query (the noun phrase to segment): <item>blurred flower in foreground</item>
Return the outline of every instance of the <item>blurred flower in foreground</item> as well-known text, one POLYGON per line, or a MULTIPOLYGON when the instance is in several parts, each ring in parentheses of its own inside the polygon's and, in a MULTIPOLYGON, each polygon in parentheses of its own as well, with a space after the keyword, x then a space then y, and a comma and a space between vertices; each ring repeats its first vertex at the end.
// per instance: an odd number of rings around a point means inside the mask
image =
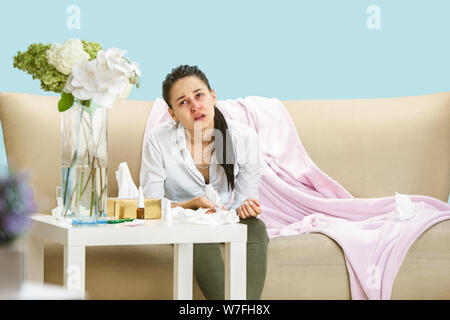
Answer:
POLYGON ((31 220, 29 216, 36 211, 37 207, 32 189, 28 182, 29 177, 29 173, 21 173, 10 171, 11 172, 3 173, 0 177, 0 244, 5 244, 24 234, 28 230, 31 225, 31 220))

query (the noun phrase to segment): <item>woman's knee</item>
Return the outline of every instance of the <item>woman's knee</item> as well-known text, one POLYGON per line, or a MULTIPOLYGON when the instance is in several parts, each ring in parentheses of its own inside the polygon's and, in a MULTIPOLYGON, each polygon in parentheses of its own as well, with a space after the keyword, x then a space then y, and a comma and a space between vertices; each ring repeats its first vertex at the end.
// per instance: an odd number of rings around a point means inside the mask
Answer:
POLYGON ((193 253, 194 257, 198 256, 216 254, 220 253, 220 244, 218 243, 196 243, 194 244, 193 245, 193 253))
POLYGON ((264 242, 268 242, 268 236, 266 226, 264 222, 261 219, 252 217, 253 218, 241 219, 240 218, 240 222, 247 225, 248 242, 253 241, 264 242))

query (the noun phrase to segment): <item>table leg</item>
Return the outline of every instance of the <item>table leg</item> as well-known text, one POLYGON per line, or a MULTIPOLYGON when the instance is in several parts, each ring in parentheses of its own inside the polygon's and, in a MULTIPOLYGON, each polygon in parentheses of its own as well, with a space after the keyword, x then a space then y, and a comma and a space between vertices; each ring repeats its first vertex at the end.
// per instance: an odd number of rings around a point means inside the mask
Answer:
POLYGON ((225 299, 230 300, 246 300, 246 276, 247 272, 246 265, 247 260, 246 257, 246 242, 232 242, 230 243, 225 243, 225 299))
POLYGON ((72 291, 79 291, 84 298, 85 290, 85 246, 64 246, 64 287, 72 291))
POLYGON ((174 271, 173 292, 173 296, 174 300, 192 300, 193 282, 193 243, 183 243, 181 244, 174 244, 174 271))
POLYGON ((27 267, 27 272, 26 276, 27 280, 43 284, 44 280, 44 242, 41 238, 30 236, 27 240, 27 259, 26 263, 27 267))

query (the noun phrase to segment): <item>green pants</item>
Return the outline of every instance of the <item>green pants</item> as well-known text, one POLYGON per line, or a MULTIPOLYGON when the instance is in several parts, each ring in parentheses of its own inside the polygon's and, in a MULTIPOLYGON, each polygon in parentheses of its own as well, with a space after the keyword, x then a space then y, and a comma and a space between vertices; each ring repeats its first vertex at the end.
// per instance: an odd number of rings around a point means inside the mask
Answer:
MULTIPOLYGON (((260 299, 264 284, 266 275, 267 263, 267 255, 268 237, 266 227, 263 221, 257 218, 240 219, 240 223, 247 224, 247 300, 254 300, 260 299)), ((194 273, 198 284, 205 297, 209 300, 224 300, 224 285, 225 279, 224 260, 218 243, 205 243, 203 244, 194 244, 193 249, 193 263, 194 273)))

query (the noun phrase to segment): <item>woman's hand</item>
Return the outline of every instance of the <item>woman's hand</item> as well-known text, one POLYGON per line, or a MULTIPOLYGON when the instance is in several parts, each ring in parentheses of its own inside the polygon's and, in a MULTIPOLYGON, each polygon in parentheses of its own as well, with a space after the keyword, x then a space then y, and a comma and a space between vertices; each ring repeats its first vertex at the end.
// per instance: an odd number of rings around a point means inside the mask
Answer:
MULTIPOLYGON (((210 202, 208 198, 205 196, 199 196, 192 199, 191 198, 192 203, 191 204, 191 208, 192 210, 196 210, 200 208, 204 208, 211 209, 205 212, 207 213, 211 213, 216 212, 216 206, 215 204, 210 202)), ((223 207, 222 205, 222 209, 225 209, 224 205, 223 207)))
POLYGON ((181 207, 185 209, 189 209, 196 210, 200 208, 205 208, 214 209, 214 205, 204 196, 199 196, 194 198, 193 198, 184 202, 177 202, 179 203, 172 202, 172 208, 177 207, 181 207))
POLYGON ((246 219, 252 217, 257 217, 262 211, 259 200, 255 198, 247 198, 242 204, 241 206, 237 208, 237 212, 242 219, 246 219))
MULTIPOLYGON (((215 211, 215 206, 214 204, 210 202, 208 198, 204 196, 199 196, 192 199, 192 205, 191 209, 194 210, 196 210, 200 208, 207 208, 215 211)), ((209 213, 209 211, 206 212, 209 213)))
MULTIPOLYGON (((171 206, 172 208, 180 206, 186 209, 189 209, 196 210, 200 208, 205 208, 210 209, 205 213, 211 213, 216 212, 216 205, 210 202, 208 198, 205 196, 198 196, 187 201, 178 203, 172 202, 171 206)), ((221 209, 224 210, 226 209, 225 206, 222 206, 221 209)))

